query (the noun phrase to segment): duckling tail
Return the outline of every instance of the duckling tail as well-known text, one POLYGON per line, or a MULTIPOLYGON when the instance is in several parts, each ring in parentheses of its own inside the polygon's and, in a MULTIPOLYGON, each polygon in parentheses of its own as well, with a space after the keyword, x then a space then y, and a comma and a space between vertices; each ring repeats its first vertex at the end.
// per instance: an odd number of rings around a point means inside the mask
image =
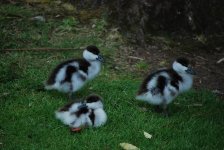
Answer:
POLYGON ((41 92, 46 91, 43 85, 37 85, 37 87, 35 89, 36 91, 41 92))
POLYGON ((44 89, 46 90, 50 90, 54 89, 54 86, 49 84, 48 85, 46 81, 44 84, 44 89))
POLYGON ((137 95, 136 98, 138 100, 143 100, 145 98, 141 95, 137 95))

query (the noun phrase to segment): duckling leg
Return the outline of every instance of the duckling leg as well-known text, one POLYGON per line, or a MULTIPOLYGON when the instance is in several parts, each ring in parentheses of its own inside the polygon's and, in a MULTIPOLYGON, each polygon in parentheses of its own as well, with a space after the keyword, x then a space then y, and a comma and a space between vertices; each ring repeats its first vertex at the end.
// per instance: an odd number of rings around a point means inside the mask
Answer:
POLYGON ((155 105, 154 108, 155 112, 160 113, 162 113, 162 110, 160 105, 155 105))
POLYGON ((168 107, 166 103, 166 100, 164 99, 161 105, 163 111, 163 115, 166 117, 170 116, 169 115, 168 111, 168 107))
POLYGON ((73 92, 73 87, 71 83, 70 88, 70 90, 68 96, 70 101, 71 100, 75 100, 73 99, 75 98, 73 93, 72 90, 73 92))
POLYGON ((74 100, 75 97, 73 93, 71 92, 69 92, 68 96, 69 100, 74 100))

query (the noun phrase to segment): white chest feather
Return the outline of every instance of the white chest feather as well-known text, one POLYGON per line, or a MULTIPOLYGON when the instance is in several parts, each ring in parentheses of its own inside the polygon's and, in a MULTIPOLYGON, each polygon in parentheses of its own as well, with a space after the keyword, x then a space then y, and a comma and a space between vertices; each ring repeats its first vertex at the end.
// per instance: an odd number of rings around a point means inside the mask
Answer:
POLYGON ((91 64, 88 69, 88 79, 91 80, 92 79, 100 72, 101 68, 101 63, 97 61, 93 61, 95 62, 91 62, 91 64))
POLYGON ((179 85, 179 88, 180 92, 184 92, 188 90, 192 87, 193 81, 193 77, 190 75, 181 75, 183 79, 183 83, 182 81, 179 85))

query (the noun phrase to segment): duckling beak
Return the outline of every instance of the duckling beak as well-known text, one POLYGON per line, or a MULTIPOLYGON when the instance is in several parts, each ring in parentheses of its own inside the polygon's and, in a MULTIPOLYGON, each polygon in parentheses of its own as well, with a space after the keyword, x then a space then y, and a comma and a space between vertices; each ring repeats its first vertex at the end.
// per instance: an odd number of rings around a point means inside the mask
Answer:
POLYGON ((196 75, 196 73, 191 67, 187 67, 189 68, 186 70, 187 73, 192 75, 196 75))
POLYGON ((101 62, 105 62, 104 61, 103 57, 99 54, 97 58, 95 59, 101 62))
POLYGON ((79 107, 78 105, 78 109, 88 108, 89 107, 85 104, 87 103, 85 103, 81 104, 79 107))

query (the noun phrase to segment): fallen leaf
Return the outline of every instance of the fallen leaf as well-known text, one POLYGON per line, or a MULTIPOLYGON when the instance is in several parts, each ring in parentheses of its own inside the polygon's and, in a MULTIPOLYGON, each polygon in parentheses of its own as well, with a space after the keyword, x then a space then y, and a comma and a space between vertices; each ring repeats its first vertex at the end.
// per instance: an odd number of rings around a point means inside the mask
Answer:
POLYGON ((145 138, 150 139, 152 138, 152 135, 144 131, 144 134, 145 138))
POLYGON ((219 64, 224 61, 224 58, 222 58, 220 59, 215 63, 219 64))
POLYGON ((65 3, 61 6, 64 7, 65 10, 70 11, 75 11, 75 7, 71 4, 69 3, 65 3))
POLYGON ((127 143, 120 143, 120 146, 125 150, 141 150, 139 148, 131 144, 127 143))
POLYGON ((44 16, 34 16, 36 17, 32 17, 31 20, 40 21, 41 22, 45 22, 46 20, 44 16))
POLYGON ((93 23, 92 28, 95 28, 97 26, 94 24, 93 23))
POLYGON ((195 39, 204 44, 206 43, 207 39, 204 35, 200 34, 202 35, 197 35, 195 38, 195 39))
POLYGON ((167 63, 165 60, 164 61, 160 61, 159 64, 161 66, 165 66, 167 63))

